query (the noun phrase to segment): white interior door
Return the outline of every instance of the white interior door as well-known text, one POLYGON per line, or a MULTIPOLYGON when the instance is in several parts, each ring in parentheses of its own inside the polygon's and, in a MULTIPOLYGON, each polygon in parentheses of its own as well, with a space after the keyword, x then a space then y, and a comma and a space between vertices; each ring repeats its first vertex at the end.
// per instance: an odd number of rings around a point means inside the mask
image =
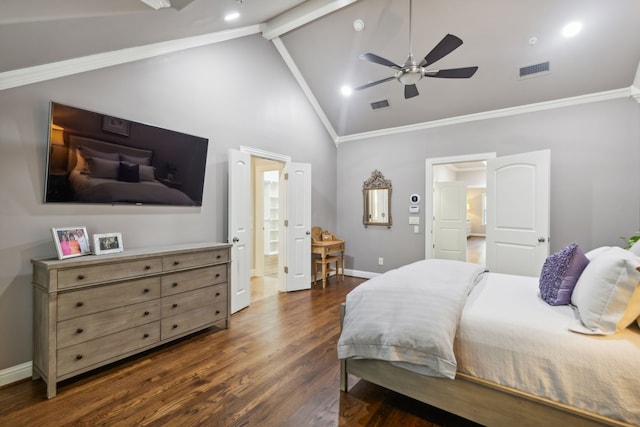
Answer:
POLYGON ((250 283, 250 276, 252 245, 251 220, 251 155, 237 150, 229 149, 228 194, 228 241, 233 244, 231 255, 231 312, 234 313, 248 306, 251 298, 250 283))
POLYGON ((550 150, 539 151, 489 159, 487 163, 487 223, 486 230, 487 268, 493 272, 538 277, 549 252, 550 216, 550 150))
POLYGON ((438 259, 449 259, 466 261, 466 200, 467 194, 466 184, 462 182, 452 181, 450 182, 437 182, 434 186, 434 257, 438 259))
POLYGON ((284 232, 282 240, 282 248, 280 252, 283 256, 279 257, 280 271, 285 273, 280 275, 281 279, 281 288, 285 291, 294 291, 306 289, 310 289, 311 283, 311 164, 287 163, 284 168, 280 194, 282 202, 280 212, 284 213, 285 218, 282 219, 281 228, 284 232))

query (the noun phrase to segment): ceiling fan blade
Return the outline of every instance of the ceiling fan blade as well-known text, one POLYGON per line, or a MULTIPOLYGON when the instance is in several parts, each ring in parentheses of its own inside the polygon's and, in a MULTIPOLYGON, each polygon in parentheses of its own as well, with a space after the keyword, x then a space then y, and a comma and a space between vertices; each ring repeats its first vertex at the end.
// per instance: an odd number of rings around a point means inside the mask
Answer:
POLYGON ((468 67, 451 69, 438 70, 430 71, 425 71, 423 75, 426 77, 445 78, 469 78, 473 76, 478 69, 477 65, 472 67, 468 67))
POLYGON ((372 53, 366 53, 360 55, 360 59, 375 63, 395 69, 399 69, 403 68, 399 65, 393 62, 372 53))
POLYGON ((419 93, 416 85, 415 84, 411 84, 409 85, 405 85, 404 88, 404 95, 405 99, 408 99, 419 95, 419 93))
POLYGON ((354 88, 354 90, 362 90, 391 80, 393 80, 396 78, 393 76, 387 78, 367 83, 367 84, 354 88))
POLYGON ((457 48, 463 44, 462 40, 456 36, 451 34, 447 34, 425 57, 419 66, 427 66, 436 62, 452 52, 457 48))

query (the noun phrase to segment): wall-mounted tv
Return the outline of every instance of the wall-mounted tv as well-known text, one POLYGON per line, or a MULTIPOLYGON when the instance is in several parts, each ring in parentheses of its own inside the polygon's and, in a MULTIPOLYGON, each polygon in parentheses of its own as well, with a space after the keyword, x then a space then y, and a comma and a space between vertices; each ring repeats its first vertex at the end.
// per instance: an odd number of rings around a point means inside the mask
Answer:
POLYGON ((48 144, 47 168, 44 198, 45 203, 84 203, 201 206, 205 177, 208 139, 144 124, 109 115, 51 102, 48 144))

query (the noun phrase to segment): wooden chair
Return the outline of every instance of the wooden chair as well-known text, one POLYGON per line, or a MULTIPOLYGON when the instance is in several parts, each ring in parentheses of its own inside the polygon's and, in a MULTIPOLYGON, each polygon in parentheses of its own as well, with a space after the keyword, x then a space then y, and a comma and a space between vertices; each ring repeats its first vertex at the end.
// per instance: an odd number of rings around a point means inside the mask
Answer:
POLYGON ((324 258, 324 263, 322 258, 314 258, 314 271, 313 269, 314 277, 314 283, 317 283, 317 277, 319 273, 320 279, 324 279, 323 282, 323 289, 325 284, 331 273, 331 272, 335 272, 336 280, 338 280, 339 256, 328 256, 324 258), (335 268, 331 268, 331 264, 334 264, 335 268), (324 271, 324 277, 322 276, 324 271))

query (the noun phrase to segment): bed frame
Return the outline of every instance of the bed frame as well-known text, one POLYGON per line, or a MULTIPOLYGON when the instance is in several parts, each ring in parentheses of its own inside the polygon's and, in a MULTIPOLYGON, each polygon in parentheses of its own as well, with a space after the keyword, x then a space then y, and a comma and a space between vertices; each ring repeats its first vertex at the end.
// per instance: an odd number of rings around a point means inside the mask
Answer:
MULTIPOLYGON (((348 376, 352 375, 438 408, 489 427, 511 427, 515 425, 536 427, 541 426, 575 427, 580 426, 615 426, 634 427, 631 424, 615 420, 494 383, 457 372, 455 380, 421 375, 398 367, 384 361, 367 359, 345 359, 340 361, 340 386, 342 391, 348 392, 348 376)), ((341 307, 341 325, 345 315, 345 303, 341 307)))

